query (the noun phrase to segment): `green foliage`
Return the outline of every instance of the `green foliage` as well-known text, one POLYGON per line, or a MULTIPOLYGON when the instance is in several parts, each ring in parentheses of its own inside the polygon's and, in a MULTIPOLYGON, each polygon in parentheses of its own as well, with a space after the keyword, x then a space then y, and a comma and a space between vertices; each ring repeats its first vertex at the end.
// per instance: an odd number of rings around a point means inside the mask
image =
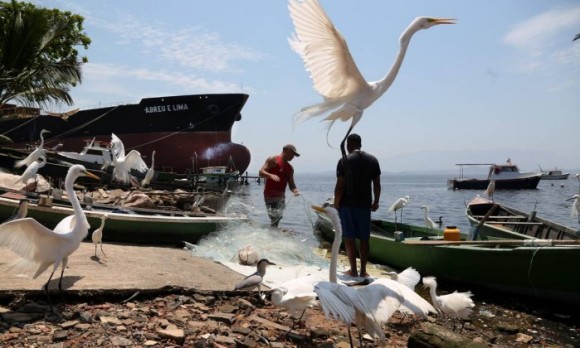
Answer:
POLYGON ((91 40, 84 32, 83 24, 84 18, 79 15, 54 9, 39 8, 29 3, 20 3, 13 0, 11 3, 0 2, 0 106, 10 100, 15 100, 24 105, 37 105, 42 106, 52 103, 66 102, 70 106, 73 102, 69 94, 70 88, 81 82, 81 65, 87 62, 87 57, 80 57, 77 47, 81 46, 86 50, 90 44, 91 40))

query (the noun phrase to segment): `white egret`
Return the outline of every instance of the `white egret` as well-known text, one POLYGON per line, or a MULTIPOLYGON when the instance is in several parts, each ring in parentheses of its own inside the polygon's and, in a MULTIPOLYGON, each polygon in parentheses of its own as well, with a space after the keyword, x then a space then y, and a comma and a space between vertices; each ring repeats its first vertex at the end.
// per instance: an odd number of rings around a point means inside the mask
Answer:
POLYGON ((429 207, 425 205, 424 205, 420 208, 424 210, 424 222, 427 228, 434 229, 438 228, 437 227, 437 223, 434 222, 428 215, 429 211, 429 207))
POLYGON ((45 129, 42 129, 40 133, 40 137, 41 141, 40 143, 25 159, 17 161, 14 166, 15 168, 19 168, 28 165, 32 164, 34 162, 38 161, 41 155, 42 156, 46 156, 46 151, 47 150, 43 149, 44 143, 44 136, 42 136, 46 133, 50 133, 51 132, 45 129))
POLYGON ((151 164, 144 178, 141 183, 141 186, 149 186, 152 179, 153 179, 154 173, 154 161, 155 151, 153 151, 152 154, 151 160, 151 164))
POLYGON ((401 197, 390 206, 389 211, 390 212, 394 212, 395 214, 395 223, 397 220, 397 211, 400 210, 401 212, 401 224, 403 221, 403 216, 402 218, 403 209, 407 204, 410 198, 407 194, 405 197, 401 197))
POLYGON ((140 172, 144 172, 148 169, 140 154, 137 150, 131 150, 126 156, 123 142, 113 133, 112 136, 111 146, 112 150, 112 155, 114 166, 113 175, 116 180, 125 184, 130 182, 130 171, 134 169, 140 172))
POLYGON ((416 286, 420 281, 421 277, 418 271, 412 267, 408 267, 403 271, 399 273, 395 272, 386 272, 385 274, 389 275, 392 279, 406 286, 412 290, 414 290, 416 286))
POLYGON ((103 250, 102 245, 102 236, 105 223, 105 222, 108 217, 106 214, 101 216, 101 223, 99 227, 93 231, 92 235, 91 236, 92 241, 95 247, 95 258, 97 255, 97 245, 100 244, 100 247, 102 252, 106 257, 106 255, 103 250))
POLYGON ((576 194, 571 198, 567 200, 569 201, 574 200, 573 204, 572 205, 571 216, 573 217, 577 217, 578 219, 579 224, 580 222, 580 194, 576 194))
POLYGON ((74 214, 63 219, 53 231, 32 218, 25 218, 11 221, 0 226, 0 246, 6 246, 22 258, 13 266, 23 266, 30 262, 39 266, 33 276, 35 279, 53 264, 52 272, 44 287, 51 309, 52 305, 48 290, 48 285, 58 267, 62 267, 58 286, 63 302, 62 281, 63 274, 68 262, 68 257, 79 247, 81 242, 88 234, 90 226, 73 188, 74 181, 81 176, 86 176, 96 179, 100 179, 81 165, 74 165, 69 168, 65 180, 65 189, 70 199, 74 214))
POLYGON ((258 288, 259 295, 262 296, 260 289, 263 279, 265 275, 267 266, 270 265, 274 265, 276 264, 271 262, 267 259, 263 258, 258 261, 257 268, 256 272, 246 277, 240 282, 235 286, 235 290, 252 290, 258 288))
POLYGON ((332 316, 346 324, 350 334, 350 326, 354 321, 359 329, 364 328, 371 336, 377 336, 382 339, 385 337, 381 325, 389 320, 396 310, 401 310, 406 313, 417 314, 425 318, 429 312, 435 312, 435 308, 408 287, 391 279, 378 279, 369 285, 361 288, 352 288, 336 283, 336 268, 337 256, 342 236, 342 230, 337 210, 329 206, 324 208, 314 207, 318 211, 325 212, 330 218, 334 226, 335 232, 331 257, 330 274, 330 282, 319 282, 315 287, 315 291, 318 295, 321 305, 326 316, 332 316))
POLYGON ((295 322, 290 330, 293 328, 296 323, 300 323, 305 313, 306 309, 316 304, 317 295, 314 291, 314 286, 318 281, 312 277, 299 277, 282 283, 275 288, 271 290, 271 301, 276 306, 288 309, 292 315, 296 316, 298 312, 302 312, 297 322, 295 322))
MULTIPOLYGON (((424 286, 429 288, 431 297, 433 304, 437 310, 453 318, 458 318, 462 321, 468 319, 472 312, 472 308, 476 305, 470 297, 474 295, 470 292, 454 292, 449 294, 438 296, 436 293, 437 283, 435 277, 425 277, 422 279, 424 286)), ((462 327, 460 331, 461 332, 464 325, 464 321, 462 327)), ((455 330, 455 323, 454 328, 455 330)))
POLYGON ((15 184, 21 182, 27 187, 29 179, 33 179, 36 180, 36 177, 39 169, 45 166, 46 162, 46 157, 44 156, 40 156, 40 162, 36 161, 35 161, 28 165, 26 169, 22 174, 14 183, 15 184))
POLYGON ((335 27, 317 0, 290 0, 288 8, 295 27, 295 32, 289 40, 292 49, 299 54, 314 83, 314 88, 325 100, 321 103, 303 108, 295 117, 295 122, 301 122, 317 116, 326 116, 324 120, 329 121, 327 136, 330 128, 336 120, 346 121, 351 119, 351 124, 341 144, 341 149, 346 138, 362 117, 364 110, 370 106, 386 92, 396 78, 406 53, 411 38, 417 31, 442 24, 454 24, 455 19, 420 17, 416 18, 402 34, 399 39, 400 47, 396 58, 389 72, 380 80, 371 82, 365 81, 352 57, 345 39, 335 27))

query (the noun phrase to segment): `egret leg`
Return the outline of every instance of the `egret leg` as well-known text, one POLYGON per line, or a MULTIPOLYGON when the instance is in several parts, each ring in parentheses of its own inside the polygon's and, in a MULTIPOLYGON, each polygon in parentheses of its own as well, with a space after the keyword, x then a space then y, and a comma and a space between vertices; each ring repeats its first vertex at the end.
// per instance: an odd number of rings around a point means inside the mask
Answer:
POLYGON ((43 287, 47 296, 49 306, 50 310, 54 313, 54 309, 52 303, 48 289, 48 286, 54 274, 55 270, 54 268, 48 280, 43 287))
POLYGON ((350 324, 347 324, 347 330, 350 344, 351 348, 354 347, 351 333, 350 328, 350 324))
POLYGON ((97 257, 97 246, 95 243, 95 257, 97 257))
POLYGON ((65 257, 62 262, 61 269, 61 273, 58 285, 59 291, 63 305, 65 305, 64 295, 63 293, 62 286, 62 282, 64 271, 66 267, 68 260, 68 259, 69 258, 65 257))
POLYGON ((106 256, 106 255, 103 250, 102 245, 104 243, 100 242, 100 248, 104 256, 106 256))

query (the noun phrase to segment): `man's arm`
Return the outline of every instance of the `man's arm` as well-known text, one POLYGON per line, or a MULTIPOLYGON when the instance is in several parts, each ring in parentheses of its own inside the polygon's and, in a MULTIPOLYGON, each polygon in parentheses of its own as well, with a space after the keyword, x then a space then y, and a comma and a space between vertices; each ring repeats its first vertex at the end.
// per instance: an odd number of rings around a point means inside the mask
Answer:
POLYGON ((381 191, 381 189, 380 176, 378 176, 373 179, 372 184, 373 182, 373 197, 374 197, 371 209, 373 212, 378 210, 379 206, 379 202, 381 191))
POLYGON ((299 191, 296 186, 294 179, 293 172, 289 175, 288 182, 288 184, 289 188, 294 195, 296 196, 300 194, 299 191))
POLYGON ((343 176, 339 176, 336 183, 334 193, 334 206, 337 210, 340 206, 340 202, 341 203, 344 192, 345 182, 345 177, 343 176))
POLYGON ((260 176, 269 179, 279 182, 280 180, 278 176, 270 173, 269 174, 268 170, 276 165, 275 156, 270 156, 265 162, 259 171, 260 176))

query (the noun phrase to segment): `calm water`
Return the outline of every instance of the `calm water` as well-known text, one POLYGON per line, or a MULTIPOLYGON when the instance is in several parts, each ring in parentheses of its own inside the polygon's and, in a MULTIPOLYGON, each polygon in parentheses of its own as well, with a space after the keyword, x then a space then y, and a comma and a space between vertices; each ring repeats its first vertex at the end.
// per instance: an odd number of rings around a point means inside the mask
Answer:
MULTIPOLYGON (((419 208, 426 204, 430 209, 429 215, 434 221, 442 216, 444 226, 453 225, 458 226, 464 234, 469 232, 469 224, 465 214, 466 203, 478 194, 484 195, 483 191, 471 190, 459 190, 455 191, 447 189, 447 175, 381 175, 382 191, 379 210, 372 215, 376 219, 394 220, 394 215, 388 213, 388 207, 399 198, 409 194, 411 198, 403 213, 403 222, 413 224, 423 225, 424 212, 419 208)), ((578 180, 573 176, 567 180, 546 181, 541 180, 537 190, 497 190, 494 198, 497 201, 526 212, 536 209, 539 216, 578 229, 580 226, 576 218, 571 217, 571 201, 565 201, 580 190, 578 180)), ((287 205, 280 227, 290 230, 298 240, 307 240, 313 247, 317 243, 312 234, 315 215, 309 207, 310 204, 320 204, 333 195, 335 180, 334 175, 311 174, 309 175, 297 175, 296 183, 303 195, 296 197, 287 194, 287 205)), ((235 189, 237 193, 229 202, 234 206, 243 206, 250 219, 260 224, 265 224, 269 222, 264 206, 262 195, 263 184, 252 183, 235 189)))

